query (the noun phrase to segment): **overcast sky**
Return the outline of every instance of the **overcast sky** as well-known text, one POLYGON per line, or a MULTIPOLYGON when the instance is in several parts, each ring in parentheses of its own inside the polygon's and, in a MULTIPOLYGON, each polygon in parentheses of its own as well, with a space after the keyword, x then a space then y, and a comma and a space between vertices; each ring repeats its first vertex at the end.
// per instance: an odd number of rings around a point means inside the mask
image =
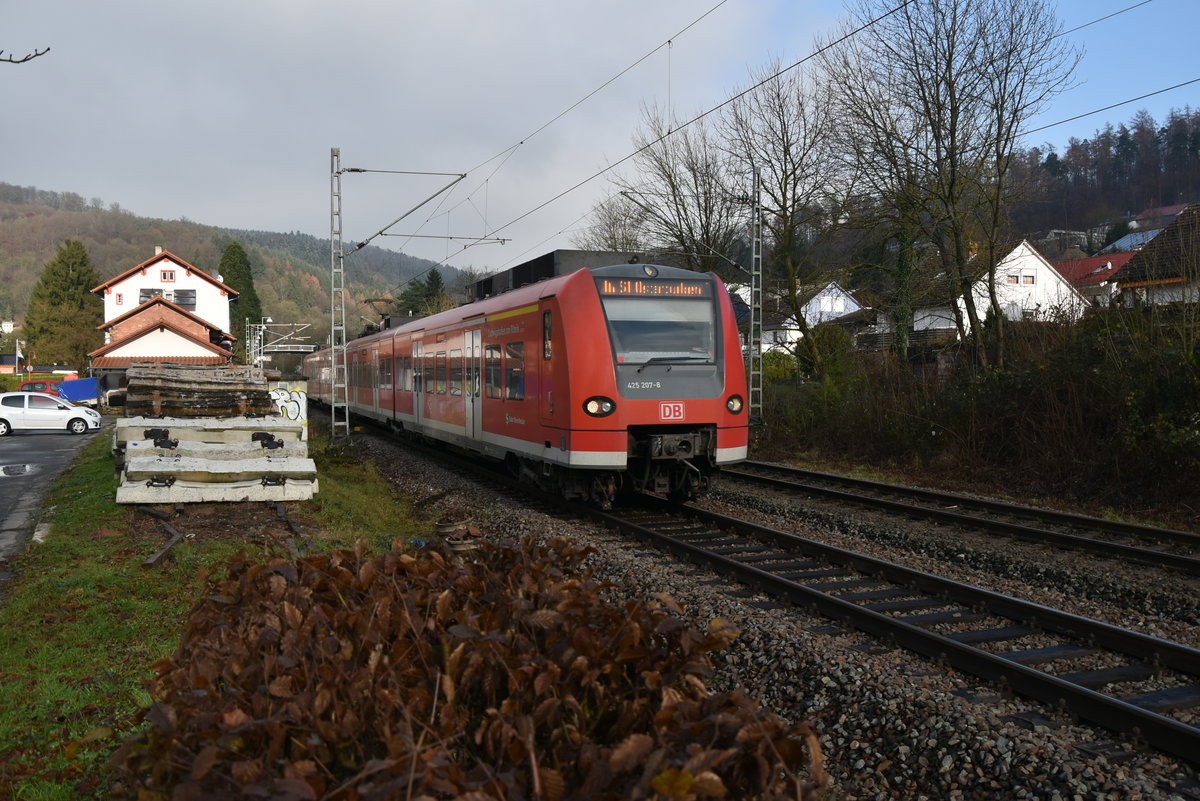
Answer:
MULTIPOLYGON (((602 177, 571 189, 629 153, 643 104, 670 107, 685 120, 722 102, 774 56, 787 65, 809 54, 813 38, 829 34, 841 13, 841 0, 352 0, 336 3, 301 0, 206 0, 192 3, 139 0, 8 0, 0 8, 0 47, 7 57, 50 46, 50 53, 23 65, 0 64, 0 181, 99 198, 140 215, 237 228, 303 232, 326 238, 330 231, 330 150, 340 147, 343 168, 469 174, 439 208, 430 204, 390 230, 396 234, 473 237, 494 231, 511 242, 463 249, 460 241, 383 237, 372 244, 490 272, 565 246, 608 186, 602 177), (543 130, 539 128, 646 55, 644 62, 543 130)), ((1200 21, 1198 0, 1152 0, 1145 5, 1070 35, 1086 52, 1075 87, 1028 127, 1036 128, 1200 77, 1194 41, 1200 21)), ((359 242, 392 222, 447 183, 442 176, 349 173, 342 178, 343 236, 359 242)), ((1126 122, 1142 107, 1162 123, 1169 109, 1200 106, 1200 82, 1032 135, 1029 144, 1053 144, 1061 151, 1071 136, 1087 137, 1106 122, 1126 122)), ((1069 29, 1134 5, 1140 0, 1060 0, 1059 16, 1069 29)))

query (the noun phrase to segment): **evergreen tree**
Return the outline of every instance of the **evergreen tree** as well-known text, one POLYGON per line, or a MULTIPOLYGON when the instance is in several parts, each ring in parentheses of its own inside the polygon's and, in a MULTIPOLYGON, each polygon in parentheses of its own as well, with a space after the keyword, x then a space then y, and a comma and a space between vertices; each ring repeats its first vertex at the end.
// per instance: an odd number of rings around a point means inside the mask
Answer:
POLYGON ((44 266, 40 277, 33 289, 29 306, 26 313, 24 329, 28 343, 28 351, 35 354, 39 363, 64 363, 79 370, 87 367, 87 354, 103 344, 103 337, 98 328, 103 322, 103 301, 89 291, 101 282, 81 241, 67 239, 58 249, 55 258, 44 266))
POLYGON ((250 261, 244 248, 239 242, 231 242, 224 250, 218 271, 222 281, 239 293, 236 304, 231 311, 231 332, 237 339, 235 346, 235 362, 244 362, 246 357, 247 341, 246 320, 251 325, 259 325, 263 315, 261 302, 255 289, 250 261))
POLYGON ((420 312, 425 315, 429 315, 453 308, 456 304, 450 296, 440 273, 436 268, 432 268, 425 279, 424 302, 420 312))

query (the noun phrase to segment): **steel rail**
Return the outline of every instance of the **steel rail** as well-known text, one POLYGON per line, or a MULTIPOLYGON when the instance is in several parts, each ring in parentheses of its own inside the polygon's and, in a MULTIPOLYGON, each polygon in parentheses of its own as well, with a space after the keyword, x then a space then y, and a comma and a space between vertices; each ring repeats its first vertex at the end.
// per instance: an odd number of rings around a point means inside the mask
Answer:
MULTIPOLYGON (((820 613, 848 623, 869 634, 894 640, 896 644, 987 680, 1001 682, 1018 693, 1050 705, 1062 704, 1079 717, 1113 730, 1133 734, 1154 747, 1200 765, 1200 728, 1196 727, 986 651, 788 579, 752 565, 613 514, 591 512, 615 528, 661 546, 675 554, 708 563, 721 572, 797 604, 817 609, 820 613)), ((749 536, 895 582, 947 600, 1090 643, 1193 676, 1200 676, 1200 650, 966 585, 716 513, 685 506, 684 512, 715 528, 749 536)), ((650 504, 666 515, 671 512, 672 504, 656 501, 650 504)))
MULTIPOLYGON (((953 510, 853 492, 806 482, 763 475, 733 468, 724 468, 721 475, 790 490, 820 495, 842 502, 875 507, 910 516, 918 516, 1033 542, 1050 543, 1111 557, 1132 560, 1149 565, 1169 567, 1200 576, 1200 558, 1075 534, 1060 532, 953 510)), ((1133 524, 1120 524, 1096 518, 999 502, 833 475, 753 463, 754 468, 803 475, 816 475, 821 479, 878 492, 909 495, 938 503, 953 501, 999 514, 1039 517, 1066 525, 1092 528, 1129 537, 1153 538, 1165 542, 1186 545, 1200 551, 1200 535, 1169 529, 1161 529, 1133 524)))

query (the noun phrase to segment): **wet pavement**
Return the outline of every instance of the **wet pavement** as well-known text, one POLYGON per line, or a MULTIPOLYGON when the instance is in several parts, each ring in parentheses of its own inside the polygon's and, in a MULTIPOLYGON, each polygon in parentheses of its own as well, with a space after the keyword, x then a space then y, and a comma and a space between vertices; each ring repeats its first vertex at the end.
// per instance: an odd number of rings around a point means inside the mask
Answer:
POLYGON ((0 580, 6 578, 2 564, 7 559, 19 553, 39 522, 38 515, 47 491, 54 481, 71 462, 81 446, 96 436, 107 436, 103 427, 99 432, 75 435, 62 431, 19 431, 0 438, 0 580))

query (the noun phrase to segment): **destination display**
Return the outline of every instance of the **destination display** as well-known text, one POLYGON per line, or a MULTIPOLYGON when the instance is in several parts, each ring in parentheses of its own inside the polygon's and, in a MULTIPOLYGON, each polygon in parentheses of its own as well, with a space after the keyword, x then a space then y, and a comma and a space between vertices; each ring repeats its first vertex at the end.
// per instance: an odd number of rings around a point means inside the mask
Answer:
POLYGON ((601 296, 654 297, 674 297, 707 298, 711 297, 711 282, 707 281, 668 279, 638 278, 603 278, 596 281, 601 296))

